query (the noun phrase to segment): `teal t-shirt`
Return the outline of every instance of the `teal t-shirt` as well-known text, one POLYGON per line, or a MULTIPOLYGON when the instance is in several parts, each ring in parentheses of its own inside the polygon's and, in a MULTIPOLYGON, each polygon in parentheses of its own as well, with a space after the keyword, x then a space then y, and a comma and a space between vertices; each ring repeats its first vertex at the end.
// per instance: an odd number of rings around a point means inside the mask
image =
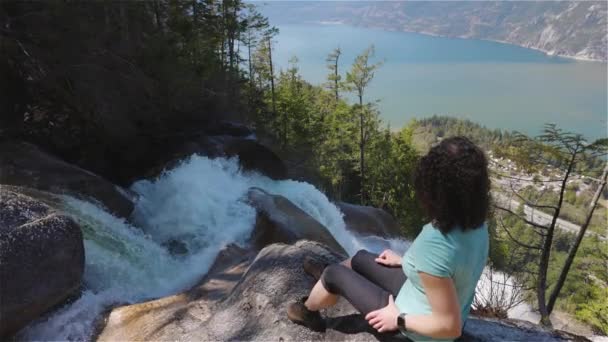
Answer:
MULTIPOLYGON (((407 279, 398 294, 395 302, 401 313, 416 314, 431 314, 431 307, 426 296, 423 285, 417 272, 421 272, 440 277, 449 277, 453 279, 461 309, 463 324, 468 316, 471 304, 474 298, 476 286, 484 268, 488 256, 489 238, 486 224, 476 229, 464 231, 460 229, 455 229, 445 235, 429 223, 423 229, 403 256, 402 267, 407 279)), ((440 341, 432 338, 408 332, 407 336, 414 341, 440 341)))

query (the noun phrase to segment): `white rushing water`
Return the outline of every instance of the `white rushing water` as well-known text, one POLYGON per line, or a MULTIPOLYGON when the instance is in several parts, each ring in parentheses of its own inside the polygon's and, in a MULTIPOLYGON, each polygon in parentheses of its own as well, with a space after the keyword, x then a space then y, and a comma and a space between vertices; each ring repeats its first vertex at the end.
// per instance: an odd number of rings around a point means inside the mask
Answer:
POLYGON ((256 211, 242 200, 250 187, 258 187, 270 193, 282 195, 327 227, 336 240, 351 254, 362 248, 378 251, 388 247, 403 252, 408 244, 401 240, 385 240, 373 237, 359 238, 347 231, 340 211, 325 195, 308 183, 287 180, 275 181, 255 173, 241 173, 236 159, 211 159, 195 155, 153 181, 142 180, 131 187, 140 196, 133 214, 134 226, 113 216, 97 205, 70 197, 63 197, 66 209, 82 225, 86 257, 84 280, 85 289, 79 299, 31 324, 16 337, 20 340, 90 340, 95 320, 104 310, 112 305, 138 302, 175 293, 193 285, 206 273, 220 250, 231 243, 244 244, 255 224, 256 211), (168 252, 170 248, 180 249, 185 253, 173 255, 168 252))

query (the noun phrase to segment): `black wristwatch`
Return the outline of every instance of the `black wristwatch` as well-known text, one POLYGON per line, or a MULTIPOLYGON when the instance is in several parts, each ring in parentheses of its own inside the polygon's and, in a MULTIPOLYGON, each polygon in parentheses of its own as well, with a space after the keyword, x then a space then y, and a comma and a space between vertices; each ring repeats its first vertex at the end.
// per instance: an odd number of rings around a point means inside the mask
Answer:
POLYGON ((397 325, 399 329, 400 332, 404 334, 407 332, 406 317, 407 314, 405 313, 400 313, 397 319, 397 325))

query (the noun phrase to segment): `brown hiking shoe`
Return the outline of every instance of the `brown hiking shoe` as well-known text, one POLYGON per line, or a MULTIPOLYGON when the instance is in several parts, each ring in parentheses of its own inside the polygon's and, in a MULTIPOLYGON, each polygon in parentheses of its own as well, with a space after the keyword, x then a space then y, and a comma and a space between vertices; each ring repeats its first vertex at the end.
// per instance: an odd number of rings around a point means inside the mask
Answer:
POLYGON ((312 276, 315 280, 319 280, 324 270, 327 265, 326 263, 323 263, 311 257, 307 256, 304 258, 303 265, 304 271, 308 274, 312 276))
POLYGON ((326 328, 325 322, 318 311, 311 311, 306 308, 305 303, 307 297, 304 298, 292 303, 287 306, 287 315, 289 319, 293 322, 307 327, 312 330, 319 332, 324 332, 326 328))

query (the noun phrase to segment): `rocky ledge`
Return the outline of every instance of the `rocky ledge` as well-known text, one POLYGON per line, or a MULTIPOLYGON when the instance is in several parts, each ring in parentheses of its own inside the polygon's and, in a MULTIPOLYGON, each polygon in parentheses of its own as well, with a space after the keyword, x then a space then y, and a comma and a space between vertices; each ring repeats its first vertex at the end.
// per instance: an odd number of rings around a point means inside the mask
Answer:
MULTIPOLYGON (((334 341, 346 340, 353 341, 404 341, 392 335, 379 334, 369 327, 366 322, 349 303, 342 299, 336 306, 323 312, 329 326, 325 332, 315 332, 291 322, 286 318, 285 309, 289 302, 307 294, 313 283, 313 279, 304 273, 301 266, 305 256, 310 255, 325 261, 335 262, 345 257, 332 251, 321 243, 302 240, 293 245, 279 243, 270 245, 261 250, 255 257, 249 252, 234 246, 229 247, 220 254, 209 274, 200 285, 189 291, 173 296, 149 302, 115 308, 106 319, 98 337, 98 341, 137 340, 204 340, 301 341, 305 340, 334 341)), ((468 321, 461 341, 561 341, 568 340, 585 341, 586 339, 559 331, 550 331, 522 321, 508 320, 501 321, 471 317, 468 321)))
MULTIPOLYGON (((178 294, 146 302, 110 308, 106 316, 100 318, 94 337, 102 341, 171 340, 262 340, 388 341, 398 340, 395 336, 376 333, 347 301, 340 300, 337 306, 323 312, 327 318, 328 328, 324 333, 314 332, 291 322, 286 318, 285 309, 288 303, 307 294, 314 281, 302 271, 303 256, 312 256, 329 263, 345 259, 344 250, 325 226, 284 197, 251 187, 244 199, 257 210, 257 220, 248 244, 240 247, 231 244, 219 254, 207 274, 195 287, 178 294)), ((47 311, 65 304, 69 297, 78 295, 84 269, 84 250, 82 233, 77 223, 60 211, 56 196, 41 190, 95 199, 120 216, 127 217, 133 205, 127 193, 102 178, 44 153, 35 146, 23 143, 0 143, 0 159, 2 167, 0 174, 0 281, 2 288, 0 295, 0 336, 7 337, 47 311)), ((462 341, 493 341, 497 340, 540 341, 585 340, 584 338, 557 331, 546 330, 526 322, 510 320, 491 320, 473 317, 468 320, 462 341)), ((391 238, 398 235, 399 227, 392 217, 380 209, 337 203, 343 212, 347 229, 366 239, 379 236, 391 238)), ((230 138, 229 146, 241 146, 247 152, 253 147, 269 158, 253 158, 247 169, 262 171, 267 164, 276 171, 275 178, 282 178, 285 172, 281 162, 261 147, 230 138)), ((239 155, 240 148, 219 149, 219 155, 239 155)), ((212 146, 227 147, 223 140, 212 146)))

